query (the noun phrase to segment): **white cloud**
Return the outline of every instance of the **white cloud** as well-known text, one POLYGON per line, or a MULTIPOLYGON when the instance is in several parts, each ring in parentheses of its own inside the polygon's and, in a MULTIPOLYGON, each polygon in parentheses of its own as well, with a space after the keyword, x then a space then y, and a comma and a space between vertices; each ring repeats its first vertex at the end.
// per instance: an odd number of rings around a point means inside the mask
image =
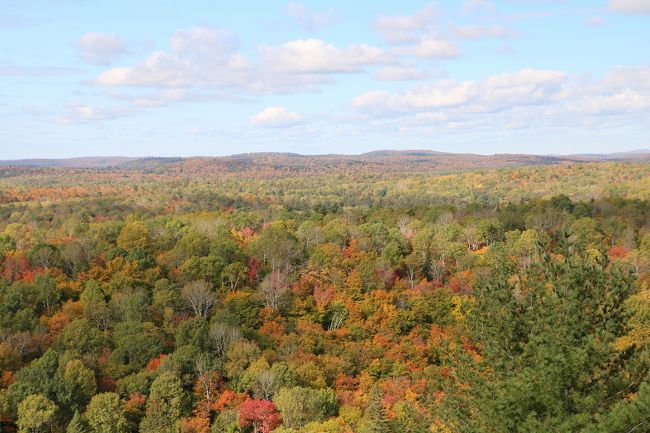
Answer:
POLYGON ((604 86, 611 89, 622 89, 631 86, 635 88, 650 92, 650 66, 640 66, 624 67, 620 66, 614 68, 608 72, 603 81, 604 86))
POLYGON ((435 25, 435 19, 436 15, 434 7, 430 4, 424 7, 424 8, 412 15, 390 16, 382 16, 378 18, 374 26, 376 31, 387 41, 393 43, 398 43, 415 42, 419 40, 422 32, 432 30, 435 25))
POLYGON ((488 38, 494 38, 505 39, 517 36, 517 32, 502 25, 495 24, 490 26, 470 25, 455 27, 452 30, 456 37, 466 40, 474 40, 488 38))
POLYGON ((650 14, 650 0, 610 0, 609 5, 610 9, 619 12, 637 14, 650 14))
POLYGON ((386 81, 400 81, 421 80, 427 78, 429 74, 412 65, 403 65, 391 65, 383 67, 373 74, 374 79, 386 81))
POLYGON ((251 117, 250 123, 255 126, 275 128, 283 128, 295 126, 302 123, 302 117, 297 113, 288 111, 287 108, 280 106, 276 106, 272 107, 269 107, 251 117))
POLYGON ((439 59, 450 59, 460 55, 460 50, 442 31, 436 20, 436 12, 433 5, 429 4, 412 15, 390 16, 382 16, 378 18, 374 26, 376 31, 388 42, 398 46, 391 52, 397 56, 405 56, 428 60, 439 59))
POLYGON ((225 53, 230 53, 234 51, 238 48, 238 42, 235 36, 231 33, 222 29, 207 27, 194 27, 177 31, 172 36, 170 42, 173 51, 177 53, 183 53, 200 57, 221 56, 225 53))
POLYGON ((364 93, 351 100, 350 105, 354 112, 359 113, 365 124, 373 124, 386 130, 413 135, 429 135, 436 131, 455 129, 472 130, 491 130, 572 127, 578 125, 615 127, 631 122, 646 121, 650 115, 650 67, 614 67, 604 77, 597 79, 581 76, 572 76, 562 71, 525 69, 516 72, 499 74, 476 81, 440 80, 431 86, 418 86, 403 92, 389 92, 378 90, 364 93))
POLYGON ((461 53, 460 49, 456 45, 449 41, 441 39, 424 38, 416 44, 402 47, 395 48, 395 52, 400 55, 415 57, 423 59, 448 59, 458 57, 461 53))
MULTIPOLYGON (((517 36, 517 32, 507 26, 497 23, 476 25, 478 24, 464 25, 443 24, 438 18, 437 12, 432 4, 428 5, 411 15, 389 16, 381 16, 376 21, 374 27, 381 37, 389 43, 397 47, 392 51, 398 56, 408 56, 427 60, 456 58, 461 55, 461 50, 453 40, 475 40, 487 38, 507 39, 517 36)), ((479 1, 467 1, 462 7, 462 11, 469 12, 476 10, 491 10, 493 6, 491 2, 479 1)))
POLYGON ((170 39, 171 50, 154 52, 135 65, 108 69, 95 80, 97 84, 107 86, 124 86, 158 88, 192 88, 214 93, 220 98, 230 97, 236 99, 248 94, 271 94, 316 91, 320 85, 333 83, 332 74, 362 72, 368 66, 394 63, 391 55, 378 48, 364 44, 351 45, 347 47, 338 47, 318 39, 294 40, 280 46, 262 45, 258 47, 258 61, 251 60, 238 51, 236 39, 229 32, 202 26, 176 32, 170 39))
POLYGON ((134 66, 112 68, 100 74, 96 81, 99 85, 114 86, 182 87, 218 86, 229 87, 243 87, 250 78, 253 68, 251 62, 237 52, 235 38, 223 30, 201 27, 176 32, 171 39, 171 53, 159 51, 151 54, 142 62, 134 66))
POLYGON ((567 110, 588 114, 609 114, 632 113, 650 108, 650 96, 634 90, 626 89, 622 89, 620 92, 611 94, 601 95, 592 95, 575 102, 571 102, 567 104, 567 110))
POLYGON ((320 74, 361 72, 365 66, 388 63, 392 60, 379 48, 364 44, 352 45, 345 48, 338 48, 319 39, 304 39, 291 41, 279 47, 265 45, 259 46, 260 61, 263 69, 296 74, 320 74))
POLYGON ((306 8, 303 4, 291 0, 287 5, 286 10, 289 15, 298 22, 305 31, 313 32, 323 27, 334 24, 338 21, 338 16, 332 11, 328 11, 324 13, 313 13, 306 8))
POLYGON ((99 122, 109 120, 111 120, 132 115, 135 111, 133 108, 124 106, 105 107, 97 106, 92 106, 84 104, 74 103, 66 105, 64 114, 57 119, 57 123, 64 124, 75 124, 99 122))
POLYGON ((467 81, 441 80, 432 86, 421 86, 412 90, 400 93, 390 93, 379 91, 368 92, 353 99, 351 105, 354 109, 374 114, 387 115, 409 112, 415 112, 448 107, 461 107, 468 112, 483 112, 498 111, 510 106, 516 106, 536 104, 555 95, 561 91, 565 74, 559 71, 525 69, 512 73, 506 73, 493 76, 481 81, 467 81))
POLYGON ((113 62, 116 58, 126 53, 126 47, 124 43, 118 36, 111 34, 95 33, 91 32, 83 35, 77 43, 80 57, 86 62, 99 65, 108 65, 113 62))

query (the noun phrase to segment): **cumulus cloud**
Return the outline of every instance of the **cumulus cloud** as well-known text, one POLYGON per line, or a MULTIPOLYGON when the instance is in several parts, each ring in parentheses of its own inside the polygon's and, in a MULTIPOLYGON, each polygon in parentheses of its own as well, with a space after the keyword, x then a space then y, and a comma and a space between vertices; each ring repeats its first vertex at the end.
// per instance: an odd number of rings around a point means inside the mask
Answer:
POLYGON ((624 114, 631 115, 650 111, 650 67, 636 66, 638 67, 616 67, 609 71, 601 80, 585 82, 567 89, 566 98, 566 105, 569 110, 580 113, 599 115, 609 115, 624 114))
POLYGON ((396 53, 403 56, 409 56, 424 59, 448 59, 458 57, 461 53, 459 48, 451 42, 443 39, 424 38, 415 44, 397 48, 395 50, 396 53))
POLYGON ((126 53, 126 47, 123 41, 117 36, 113 34, 95 33, 91 32, 83 35, 77 43, 77 47, 80 56, 85 62, 98 65, 108 65, 113 62, 116 58, 126 53))
POLYGON ((310 11, 301 3, 293 1, 290 1, 287 5, 286 10, 289 16, 296 20, 305 31, 312 32, 324 27, 334 24, 338 21, 338 16, 332 11, 328 11, 324 13, 314 13, 310 11))
POLYGON ((465 110, 473 112, 497 111, 509 106, 526 105, 537 103, 558 93, 561 89, 565 74, 560 71, 524 69, 513 73, 506 73, 493 76, 480 81, 467 81, 441 80, 432 86, 421 86, 409 91, 398 93, 390 93, 379 91, 368 92, 353 99, 350 105, 355 109, 381 115, 414 111, 422 111, 447 107, 463 106, 465 110))
POLYGON ((650 14, 650 0, 609 0, 609 8, 617 12, 636 14, 650 14))
POLYGON ((575 77, 562 71, 529 69, 495 75, 474 81, 439 80, 433 86, 418 86, 404 92, 389 92, 377 90, 364 93, 353 99, 350 104, 353 110, 363 116, 364 122, 380 119, 385 127, 416 134, 417 131, 430 133, 432 128, 455 129, 459 128, 478 129, 525 129, 562 126, 618 124, 644 118, 650 115, 650 67, 619 67, 611 69, 603 78, 575 77))
POLYGON ((287 108, 280 106, 276 106, 272 107, 269 107, 251 117, 250 122, 254 126, 274 128, 284 128, 296 126, 302 123, 302 117, 297 113, 288 111, 287 108))
POLYGON ((142 62, 130 67, 115 67, 104 72, 95 80, 98 84, 112 86, 182 87, 203 86, 214 86, 235 87, 244 85, 250 78, 253 67, 250 61, 236 51, 237 44, 235 38, 227 32, 217 29, 202 27, 197 27, 176 32, 170 40, 171 52, 158 51, 151 54, 142 62))
MULTIPOLYGON (((488 38, 506 39, 515 37, 519 33, 501 23, 460 25, 447 24, 443 25, 438 18, 438 14, 433 5, 429 4, 412 15, 382 16, 375 21, 374 28, 385 41, 395 46, 394 53, 398 56, 408 56, 426 60, 449 59, 461 56, 461 50, 455 41, 462 40, 476 40, 488 38)), ((462 7, 462 11, 467 12, 478 10, 492 9, 492 2, 474 1, 467 1, 462 7)))
POLYGON ((402 81, 421 80, 426 78, 430 75, 424 71, 419 69, 413 65, 404 65, 398 64, 396 65, 392 65, 386 66, 380 69, 373 74, 374 79, 386 81, 402 81))
POLYGON ((261 64, 265 69, 291 73, 306 74, 352 73, 362 71, 364 66, 381 64, 391 62, 390 58, 379 48, 364 44, 353 45, 344 48, 340 48, 319 39, 304 39, 289 42, 281 46, 262 45, 259 50, 261 64))
POLYGON ((166 87, 211 89, 221 95, 238 94, 292 93, 317 90, 319 85, 333 82, 329 75, 340 73, 360 73, 368 66, 393 63, 389 54, 378 48, 364 44, 351 45, 347 47, 338 47, 318 39, 305 39, 290 41, 281 46, 262 45, 258 47, 258 60, 252 60, 240 53, 234 36, 223 30, 204 27, 196 27, 176 32, 170 40, 171 51, 156 51, 135 65, 108 69, 97 77, 96 84, 107 86, 124 86, 160 88, 166 87))
POLYGON ((434 30, 436 14, 433 6, 430 4, 412 15, 386 16, 379 17, 375 23, 374 28, 386 41, 393 43, 398 43, 417 42, 421 37, 422 32, 434 30))
POLYGON ((411 15, 387 16, 380 16, 375 23, 375 29, 387 42, 396 46, 392 52, 396 57, 405 56, 428 60, 443 59, 449 59, 459 56, 461 52, 459 47, 448 38, 436 21, 436 12, 433 6, 430 4, 411 15))

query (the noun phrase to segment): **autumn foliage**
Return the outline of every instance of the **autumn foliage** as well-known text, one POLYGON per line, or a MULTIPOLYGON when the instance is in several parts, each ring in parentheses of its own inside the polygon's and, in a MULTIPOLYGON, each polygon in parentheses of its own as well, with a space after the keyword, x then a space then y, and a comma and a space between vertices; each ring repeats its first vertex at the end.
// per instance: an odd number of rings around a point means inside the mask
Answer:
POLYGON ((240 406, 238 417, 240 427, 252 426, 254 433, 269 433, 275 428, 282 423, 281 417, 276 408, 274 403, 266 400, 247 400, 240 406))
POLYGON ((574 164, 441 173, 428 156, 424 162, 381 157, 383 162, 322 157, 330 166, 297 157, 260 156, 258 160, 190 160, 183 162, 150 161, 131 169, 0 169, 0 300, 0 430, 29 424, 26 413, 44 413, 48 431, 99 432, 267 433, 274 430, 295 433, 398 433, 501 431, 566 431, 597 432, 643 431, 643 411, 649 395, 647 359, 650 348, 650 169, 645 164, 574 164))

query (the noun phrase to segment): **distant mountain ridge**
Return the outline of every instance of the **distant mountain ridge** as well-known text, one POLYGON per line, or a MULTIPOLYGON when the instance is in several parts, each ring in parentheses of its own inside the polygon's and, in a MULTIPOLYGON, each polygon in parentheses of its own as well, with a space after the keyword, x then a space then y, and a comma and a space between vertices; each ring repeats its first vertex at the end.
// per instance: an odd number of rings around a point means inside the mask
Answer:
POLYGON ((238 154, 218 157, 122 157, 118 156, 104 157, 88 157, 53 159, 28 159, 0 161, 0 166, 91 169, 109 169, 142 170, 148 172, 236 173, 273 172, 277 174, 285 174, 305 172, 327 172, 331 170, 365 170, 371 172, 376 169, 390 172, 451 171, 469 169, 493 168, 587 162, 620 161, 650 162, 650 150, 640 150, 602 154, 546 155, 516 154, 503 154, 483 155, 467 153, 454 153, 415 149, 413 150, 378 150, 356 155, 333 154, 305 155, 294 153, 267 152, 238 154))
POLYGON ((46 167, 84 168, 92 168, 115 167, 136 160, 143 158, 131 157, 111 156, 113 157, 82 157, 54 159, 30 159, 8 160, 0 160, 0 165, 5 166, 23 166, 46 167))

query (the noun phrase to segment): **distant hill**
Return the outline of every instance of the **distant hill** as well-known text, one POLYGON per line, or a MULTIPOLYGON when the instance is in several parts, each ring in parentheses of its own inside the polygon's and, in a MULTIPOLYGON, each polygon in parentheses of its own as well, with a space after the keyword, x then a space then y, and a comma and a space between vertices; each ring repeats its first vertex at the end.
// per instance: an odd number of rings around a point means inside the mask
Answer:
POLYGON ((319 155, 304 155, 293 153, 275 153, 271 152, 238 154, 224 157, 87 157, 63 159, 32 159, 0 161, 1 166, 102 169, 113 170, 137 170, 150 173, 173 174, 236 174, 255 177, 269 177, 299 174, 312 174, 335 173, 358 171, 371 173, 376 172, 393 173, 412 172, 447 172, 467 170, 604 161, 625 161, 650 162, 650 150, 642 150, 604 154, 552 155, 506 154, 483 155, 464 153, 451 153, 426 150, 379 150, 356 155, 331 154, 319 155))
POLYGON ((616 152, 604 154, 583 154, 569 155, 569 157, 580 157, 587 158, 594 161, 602 160, 615 161, 632 160, 642 162, 646 161, 650 161, 650 149, 640 149, 631 151, 623 152, 616 152))
POLYGON ((11 160, 6 160, 0 161, 0 165, 5 166, 22 166, 45 167, 81 168, 94 168, 115 167, 140 158, 136 158, 115 156, 116 157, 85 157, 58 159, 33 159, 11 160))

